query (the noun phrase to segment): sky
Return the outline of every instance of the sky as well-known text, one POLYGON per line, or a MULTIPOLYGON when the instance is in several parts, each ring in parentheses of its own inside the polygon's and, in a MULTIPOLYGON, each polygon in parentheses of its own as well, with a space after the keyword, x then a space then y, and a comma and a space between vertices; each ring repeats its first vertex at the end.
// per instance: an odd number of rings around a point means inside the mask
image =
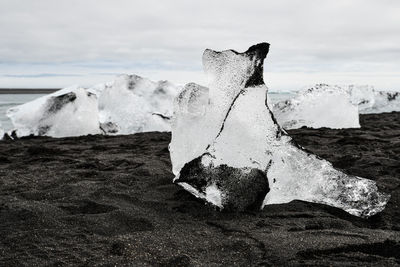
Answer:
POLYGON ((271 43, 270 51, 265 62, 264 79, 271 91, 284 91, 297 90, 316 83, 372 85, 381 90, 400 90, 400 0, 265 0, 261 1, 209 0, 196 1, 182 0, 19 0, 0 0, 0 88, 59 88, 77 84, 87 86, 110 81, 118 74, 133 73, 155 80, 167 80, 179 84, 195 82, 205 85, 206 81, 202 68, 201 59, 204 49, 245 51, 249 46, 261 42, 271 43))

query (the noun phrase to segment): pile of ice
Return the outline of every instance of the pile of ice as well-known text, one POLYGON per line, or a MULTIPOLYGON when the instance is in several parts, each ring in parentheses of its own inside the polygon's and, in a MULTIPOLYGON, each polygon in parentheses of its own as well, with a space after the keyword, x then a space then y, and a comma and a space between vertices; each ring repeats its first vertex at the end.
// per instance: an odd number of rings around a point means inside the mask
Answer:
POLYGON ((273 107, 273 114, 282 127, 286 129, 293 129, 305 126, 315 128, 325 127, 332 128, 360 128, 359 117, 358 104, 354 103, 360 99, 352 99, 348 90, 339 86, 333 86, 326 84, 317 84, 315 86, 299 92, 294 98, 276 103, 273 107))
MULTIPOLYGON (((269 44, 263 43, 250 47, 244 54, 231 50, 218 52, 207 49, 203 56, 203 64, 210 83, 208 88, 194 84, 188 84, 176 99, 174 106, 174 115, 172 123, 172 139, 170 145, 170 150, 175 182, 194 195, 220 208, 235 210, 242 210, 252 208, 259 208, 269 204, 287 203, 295 199, 326 204, 343 209, 353 215, 367 217, 383 210, 390 196, 379 192, 374 181, 346 174, 336 169, 328 162, 304 150, 296 144, 274 119, 266 101, 267 89, 263 81, 263 62, 268 52, 269 44)), ((344 103, 345 108, 349 107, 344 103)))
POLYGON ((89 88, 69 87, 8 110, 7 115, 11 120, 18 136, 35 135, 43 135, 55 137, 76 136, 101 133, 108 134, 129 134, 147 131, 170 131, 169 119, 172 114, 173 99, 179 88, 167 81, 154 82, 136 75, 120 75, 114 81, 89 88))

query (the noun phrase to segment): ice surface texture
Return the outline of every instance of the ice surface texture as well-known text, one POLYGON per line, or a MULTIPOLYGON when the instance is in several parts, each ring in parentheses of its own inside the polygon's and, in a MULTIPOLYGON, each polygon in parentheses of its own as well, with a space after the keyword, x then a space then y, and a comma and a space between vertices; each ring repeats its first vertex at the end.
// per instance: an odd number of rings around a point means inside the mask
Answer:
POLYGON ((359 109, 359 113, 362 113, 363 110, 368 109, 373 107, 375 103, 375 90, 373 86, 365 85, 348 85, 347 89, 350 95, 351 102, 356 105, 357 105, 359 109))
POLYGON ((136 75, 120 75, 114 81, 89 88, 72 87, 66 88, 16 107, 9 109, 7 116, 11 119, 18 136, 35 135, 43 135, 55 137, 75 136, 91 134, 129 134, 148 131, 170 131, 169 119, 172 114, 172 107, 173 99, 176 94, 177 87, 166 81, 154 82, 136 75))
POLYGON ((250 47, 244 54, 231 50, 218 52, 207 49, 203 56, 203 64, 210 83, 208 88, 193 84, 187 84, 175 101, 170 148, 173 170, 176 176, 174 181, 193 194, 221 208, 232 210, 243 210, 251 208, 259 208, 269 204, 287 203, 295 199, 326 204, 340 208, 356 216, 367 217, 383 210, 390 196, 379 192, 375 183, 370 180, 346 174, 333 168, 331 163, 307 152, 297 145, 293 141, 280 127, 268 107, 266 99, 267 88, 263 81, 263 62, 268 52, 269 46, 266 42, 250 47))
POLYGON ((354 93, 351 95, 348 89, 337 86, 332 86, 325 84, 318 84, 313 87, 301 91, 292 99, 276 103, 273 107, 273 112, 279 124, 286 129, 293 129, 305 126, 315 128, 325 127, 332 128, 360 128, 359 119, 358 103, 363 103, 354 88, 354 93), (351 98, 353 94, 354 99, 351 98))
POLYGON ((176 94, 177 87, 167 81, 154 82, 136 75, 119 75, 113 83, 103 85, 104 88, 97 90, 99 97, 99 103, 100 123, 110 125, 110 123, 114 125, 111 132, 104 128, 109 134, 130 134, 138 132, 155 131, 170 131, 170 127, 169 118, 172 114, 173 104, 173 100, 176 94))

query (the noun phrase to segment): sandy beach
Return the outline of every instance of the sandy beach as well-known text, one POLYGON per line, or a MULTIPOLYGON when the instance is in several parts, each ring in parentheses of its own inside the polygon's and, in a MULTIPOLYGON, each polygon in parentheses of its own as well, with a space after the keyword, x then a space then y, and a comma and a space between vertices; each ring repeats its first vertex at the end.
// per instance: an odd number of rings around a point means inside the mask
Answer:
POLYGON ((341 130, 304 128, 288 131, 301 146, 332 162, 334 166, 348 173, 377 181, 380 190, 391 194, 391 199, 383 212, 366 220, 352 216, 341 210, 328 206, 297 201, 286 204, 267 206, 260 212, 235 213, 219 212, 171 182, 173 178, 168 148, 170 133, 144 133, 122 136, 91 136, 64 138, 31 137, 18 140, 0 142, 0 266, 226 266, 275 266, 279 265, 336 266, 391 266, 400 264, 400 113, 360 115, 362 128, 341 130))

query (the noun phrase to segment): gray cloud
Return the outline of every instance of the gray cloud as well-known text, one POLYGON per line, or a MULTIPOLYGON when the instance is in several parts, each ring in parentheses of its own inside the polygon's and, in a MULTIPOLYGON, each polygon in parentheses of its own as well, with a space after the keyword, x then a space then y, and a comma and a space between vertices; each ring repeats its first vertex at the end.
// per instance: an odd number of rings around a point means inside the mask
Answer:
MULTIPOLYGON (((267 60, 266 70, 272 74, 287 73, 289 79, 298 77, 292 73, 318 73, 321 80, 330 72, 355 73, 400 73, 400 50, 397 46, 400 42, 400 2, 396 0, 359 0, 315 1, 311 0, 247 1, 210 0, 202 1, 172 0, 168 1, 90 0, 35 0, 1 0, 0 5, 0 64, 0 72, 7 75, 37 75, 54 71, 61 75, 68 73, 91 74, 100 68, 109 73, 120 71, 139 71, 165 73, 188 71, 201 71, 201 54, 206 47, 220 50, 231 48, 242 51, 252 44, 263 41, 271 42, 271 50, 267 60), (36 74, 32 64, 42 64, 36 74)), ((392 85, 400 87, 400 80, 391 76, 392 85)), ((0 79, 0 86, 11 81, 0 79)), ((52 82, 48 79, 42 82, 52 82)))
POLYGON ((3 75, 4 77, 13 78, 39 78, 56 77, 78 77, 83 75, 75 74, 64 74, 46 73, 40 73, 38 74, 7 74, 3 75))

